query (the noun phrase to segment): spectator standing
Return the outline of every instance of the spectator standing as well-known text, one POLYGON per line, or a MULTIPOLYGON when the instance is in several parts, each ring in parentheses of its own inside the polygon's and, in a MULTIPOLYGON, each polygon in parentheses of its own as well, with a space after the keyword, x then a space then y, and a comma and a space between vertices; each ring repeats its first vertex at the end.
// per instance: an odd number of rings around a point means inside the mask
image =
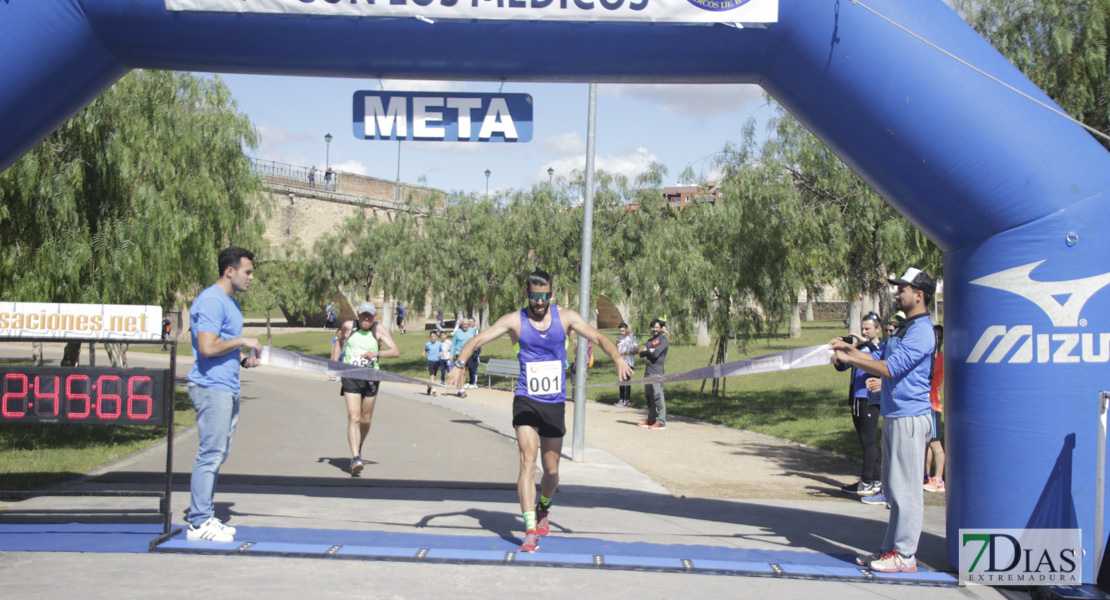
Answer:
POLYGON ((330 191, 334 189, 333 185, 334 173, 333 169, 329 166, 325 173, 325 188, 330 191))
POLYGON ((940 394, 942 389, 944 372, 943 337, 943 327, 939 324, 934 326, 936 337, 936 349, 930 393, 930 400, 933 413, 933 433, 926 449, 925 480, 923 489, 928 492, 945 492, 945 486, 943 478, 946 458, 943 446, 943 406, 940 394), (932 463, 934 467, 933 475, 929 476, 929 467, 932 463))
POLYGON ((917 572, 916 553, 922 530, 923 516, 923 493, 921 477, 926 445, 932 434, 931 404, 929 398, 932 360, 936 345, 936 338, 927 308, 935 292, 935 283, 928 275, 916 268, 909 268, 901 278, 889 280, 898 287, 895 298, 906 317, 884 346, 879 361, 837 337, 830 342, 835 362, 848 364, 881 378, 882 466, 883 495, 890 506, 890 514, 885 536, 878 552, 857 557, 857 564, 882 573, 917 572))
POLYGON ((314 164, 310 169, 308 173, 308 181, 311 187, 315 188, 315 181, 317 169, 314 164))
MULTIPOLYGON (((881 492, 881 474, 879 462, 879 454, 876 438, 880 409, 880 397, 878 393, 870 392, 865 382, 872 376, 865 371, 841 362, 834 365, 839 372, 851 368, 851 374, 848 399, 854 427, 861 446, 863 458, 862 471, 858 482, 840 488, 845 492, 861 496, 871 496, 881 492)), ((861 336, 853 336, 856 348, 870 355, 874 360, 881 358, 879 344, 879 316, 871 312, 861 320, 861 336)))
POLYGON ((172 330, 172 324, 167 315, 162 322, 162 331, 163 351, 167 351, 167 346, 172 330))
MULTIPOLYGON (((456 319, 459 328, 455 330, 452 339, 451 356, 450 360, 453 362, 459 355, 465 343, 476 336, 477 332, 470 327, 470 320, 464 317, 461 317, 456 319)), ((464 364, 469 373, 471 369, 471 361, 464 364)), ((469 381, 462 388, 471 388, 469 375, 466 380, 469 381)), ((465 397, 465 392, 460 391, 460 397, 465 397)), ((476 363, 473 368, 476 372, 476 363)), ((476 360, 472 355, 471 360, 476 360)))
POLYGON ((240 367, 252 368, 260 365, 258 355, 263 348, 257 339, 241 337, 243 318, 239 303, 233 297, 233 293, 246 292, 253 277, 253 253, 242 248, 230 247, 220 252, 218 259, 219 277, 215 284, 201 292, 190 307, 191 340, 194 363, 188 375, 188 394, 195 408, 198 439, 198 448, 190 482, 191 504, 186 518, 189 523, 186 538, 193 541, 233 542, 236 529, 221 522, 214 514, 214 490, 220 467, 227 459, 236 427, 240 405, 240 367), (244 358, 240 352, 244 346, 252 353, 244 358))
MULTIPOLYGON (((669 342, 667 337, 663 332, 665 324, 659 319, 651 321, 651 330, 653 337, 645 344, 645 348, 638 354, 646 359, 645 376, 663 375, 665 371, 664 363, 669 347, 669 342)), ((655 430, 666 429, 666 413, 663 383, 645 384, 645 391, 648 410, 648 418, 637 426, 655 430)))
POLYGON ((442 308, 438 308, 436 315, 436 329, 443 332, 446 328, 444 321, 444 312, 442 308))
MULTIPOLYGON (((422 353, 426 360, 429 376, 429 383, 426 394, 434 396, 438 394, 433 388, 435 377, 441 365, 440 352, 442 345, 438 339, 438 331, 432 330, 429 335, 429 340, 426 344, 422 353)), ((445 373, 440 379, 445 378, 445 373)))
MULTIPOLYGON (((479 359, 481 352, 481 348, 479 347, 474 350, 472 355, 466 363, 469 385, 470 388, 477 388, 477 382, 479 359)), ((473 331, 475 336, 479 333, 476 324, 475 318, 469 318, 469 328, 473 331)))
POLYGON ((337 329, 336 323, 337 319, 337 314, 334 309, 334 303, 332 302, 327 305, 325 309, 326 314, 326 318, 325 329, 337 329))
POLYGON ((452 343, 447 337, 447 332, 441 329, 438 334, 438 338, 440 346, 439 353, 441 376, 441 383, 445 383, 447 374, 451 369, 452 365, 451 360, 451 351, 452 343))
MULTIPOLYGON (((617 349, 624 361, 634 372, 635 362, 635 357, 639 351, 638 340, 634 333, 630 333, 627 323, 621 322, 618 327, 619 334, 617 344, 617 349)), ((631 391, 631 386, 623 385, 619 387, 619 399, 616 406, 630 407, 631 391)))

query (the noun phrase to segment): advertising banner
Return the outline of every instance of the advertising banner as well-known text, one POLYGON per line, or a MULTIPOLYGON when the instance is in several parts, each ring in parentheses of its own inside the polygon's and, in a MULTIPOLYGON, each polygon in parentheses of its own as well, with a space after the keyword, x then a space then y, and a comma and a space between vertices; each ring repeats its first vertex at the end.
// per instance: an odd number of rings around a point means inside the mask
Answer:
POLYGON ((532 138, 533 103, 531 95, 516 93, 497 94, 481 93, 414 92, 383 92, 359 91, 353 95, 353 125, 355 137, 359 139, 464 142, 529 142, 532 138))
POLYGON ((161 336, 162 308, 157 306, 0 302, 0 338, 40 338, 77 339, 109 341, 159 340, 161 336))
POLYGON ((376 0, 166 0, 166 10, 174 11, 226 12, 397 18, 617 22, 703 23, 769 23, 777 21, 778 0, 376 0))

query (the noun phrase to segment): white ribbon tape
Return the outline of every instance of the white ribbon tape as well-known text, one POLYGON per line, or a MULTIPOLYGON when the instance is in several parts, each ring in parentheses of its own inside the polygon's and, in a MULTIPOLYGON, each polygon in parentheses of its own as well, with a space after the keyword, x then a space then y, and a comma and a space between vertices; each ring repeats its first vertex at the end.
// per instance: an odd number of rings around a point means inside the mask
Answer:
MULTIPOLYGON (((671 383, 728 377, 827 365, 832 363, 833 351, 826 345, 817 345, 674 373, 618 382, 592 384, 585 387, 605 387, 671 383)), ((265 346, 259 358, 262 365, 355 379, 429 385, 427 380, 344 363, 265 346)))

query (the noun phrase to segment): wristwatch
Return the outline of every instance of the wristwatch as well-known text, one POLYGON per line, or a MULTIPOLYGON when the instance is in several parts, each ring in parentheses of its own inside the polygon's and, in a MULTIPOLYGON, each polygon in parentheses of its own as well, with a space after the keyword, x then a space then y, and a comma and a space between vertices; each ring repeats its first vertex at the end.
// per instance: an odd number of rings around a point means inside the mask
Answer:
POLYGON ((454 366, 457 368, 465 368, 465 363, 458 359, 454 362, 454 366))

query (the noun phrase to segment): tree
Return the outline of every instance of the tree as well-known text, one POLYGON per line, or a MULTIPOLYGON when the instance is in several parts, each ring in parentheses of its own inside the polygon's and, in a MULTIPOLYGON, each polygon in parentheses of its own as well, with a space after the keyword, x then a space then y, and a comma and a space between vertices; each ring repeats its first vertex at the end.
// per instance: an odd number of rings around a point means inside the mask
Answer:
MULTIPOLYGON (((1110 0, 959 0, 956 6, 968 23, 986 38, 1033 82, 1074 118, 1103 133, 1110 133, 1110 40, 1107 35, 1110 24, 1110 0)), ((1110 140, 1099 138, 1100 142, 1110 150, 1110 140)))
POLYGON ((215 279, 217 250, 232 243, 248 247, 255 245, 263 229, 260 183, 242 149, 256 146, 258 137, 246 116, 238 111, 228 89, 218 77, 203 79, 189 74, 161 71, 136 71, 127 75, 0 175, 0 276, 5 282, 4 299, 18 301, 174 305, 178 299, 215 279))
POLYGON ((299 248, 293 247, 271 247, 255 252, 255 279, 244 298, 243 307, 245 311, 261 310, 266 312, 267 336, 267 345, 272 345, 271 311, 282 309, 293 315, 310 313, 319 308, 319 300, 326 292, 326 284, 319 276, 318 265, 299 248))

